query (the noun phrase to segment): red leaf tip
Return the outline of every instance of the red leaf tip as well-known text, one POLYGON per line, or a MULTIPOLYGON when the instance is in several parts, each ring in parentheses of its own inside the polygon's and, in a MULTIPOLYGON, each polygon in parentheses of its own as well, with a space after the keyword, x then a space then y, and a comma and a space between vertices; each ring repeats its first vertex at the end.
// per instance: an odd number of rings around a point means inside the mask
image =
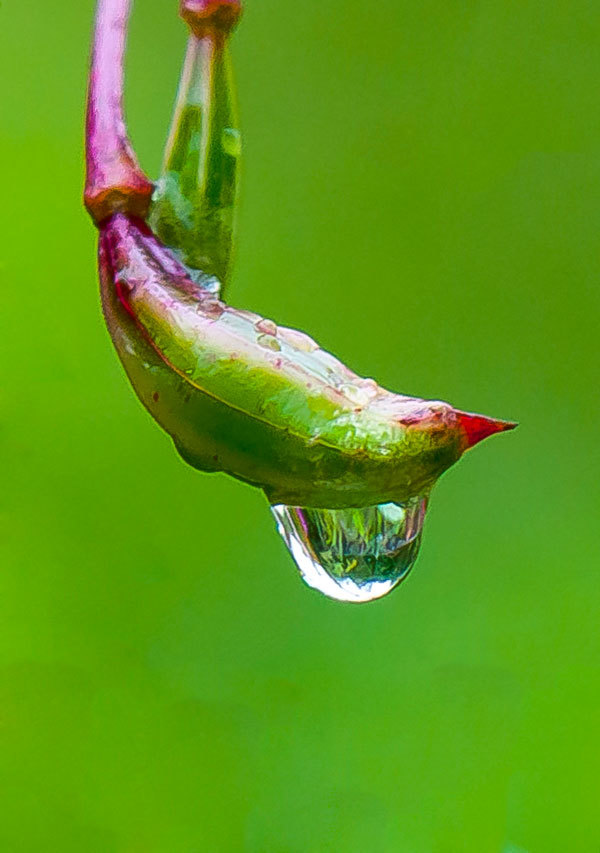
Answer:
POLYGON ((467 449, 472 447, 484 439, 496 433, 509 430, 516 428, 518 424, 515 422, 507 421, 491 418, 484 416, 455 410, 466 437, 467 449))

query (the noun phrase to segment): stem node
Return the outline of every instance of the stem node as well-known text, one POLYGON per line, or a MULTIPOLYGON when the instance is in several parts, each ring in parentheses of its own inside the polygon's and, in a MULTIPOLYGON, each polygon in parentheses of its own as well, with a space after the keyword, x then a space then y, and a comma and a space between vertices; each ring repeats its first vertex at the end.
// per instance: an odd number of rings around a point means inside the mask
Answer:
POLYGON ((86 129, 86 149, 87 171, 84 204, 97 225, 117 211, 145 218, 148 211, 154 187, 140 167, 129 140, 123 114, 123 66, 126 36, 131 0, 99 0, 97 13, 89 83, 86 129))
POLYGON ((215 32, 227 35, 234 29, 238 22, 242 11, 241 0, 181 0, 180 7, 180 15, 198 38, 203 38, 208 32, 215 32))

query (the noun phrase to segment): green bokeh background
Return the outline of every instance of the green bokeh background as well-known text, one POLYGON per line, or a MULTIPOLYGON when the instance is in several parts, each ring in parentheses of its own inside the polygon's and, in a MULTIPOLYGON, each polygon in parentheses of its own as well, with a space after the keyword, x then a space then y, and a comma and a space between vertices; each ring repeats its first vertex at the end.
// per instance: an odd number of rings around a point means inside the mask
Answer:
MULTIPOLYGON (((259 492, 222 476, 203 476, 183 464, 129 389, 103 325, 97 292, 94 231, 81 206, 83 111, 92 0, 5 0, 0 7, 2 377, 0 439, 3 484, 0 511, 0 851, 103 853, 318 853, 592 853, 600 849, 599 736, 598 528, 600 108, 600 21, 597 4, 586 0, 380 0, 376 3, 251 0, 234 46, 245 141, 245 163, 233 303, 306 330, 358 371, 396 390, 450 400, 461 408, 520 420, 520 429, 475 449, 437 486, 420 559, 409 581, 386 600, 360 607, 332 603, 301 585, 259 492)), ((151 175, 158 171, 185 40, 173 0, 138 0, 132 24, 128 70, 128 111, 134 144, 151 175)))

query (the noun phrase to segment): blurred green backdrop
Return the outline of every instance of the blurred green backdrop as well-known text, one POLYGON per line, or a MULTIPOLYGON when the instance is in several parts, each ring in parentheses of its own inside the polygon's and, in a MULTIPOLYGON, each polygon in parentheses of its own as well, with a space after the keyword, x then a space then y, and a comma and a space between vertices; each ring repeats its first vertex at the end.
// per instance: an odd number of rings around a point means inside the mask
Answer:
MULTIPOLYGON (((600 16, 589 0, 380 0, 376 3, 251 0, 234 44, 245 145, 242 211, 232 302, 308 331, 358 371, 403 392, 446 399, 463 408, 521 421, 520 430, 474 449, 436 488, 419 562, 408 582, 387 599, 362 607, 336 605, 301 585, 260 493, 222 476, 203 476, 184 465, 129 389, 103 326, 97 293, 94 231, 82 208, 82 120, 93 0, 8 0, 0 6, 2 209, 0 257, 2 328, 0 655, 0 850, 94 853, 305 853, 589 853, 600 849, 599 754, 598 522, 600 107, 600 16)), ((128 70, 128 111, 133 139, 145 168, 157 174, 186 37, 173 0, 138 0, 132 25, 128 70)))

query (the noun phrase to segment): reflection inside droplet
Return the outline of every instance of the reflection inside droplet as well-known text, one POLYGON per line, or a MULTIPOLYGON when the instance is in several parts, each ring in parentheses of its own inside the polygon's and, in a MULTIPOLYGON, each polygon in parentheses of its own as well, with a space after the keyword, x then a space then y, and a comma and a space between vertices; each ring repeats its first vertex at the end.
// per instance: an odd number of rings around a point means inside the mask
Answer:
POLYGON ((304 581, 330 598, 350 602, 366 602, 386 595, 406 577, 417 558, 428 498, 416 497, 402 504, 388 503, 362 508, 338 509, 317 509, 278 505, 271 507, 278 529, 298 567, 304 581))

